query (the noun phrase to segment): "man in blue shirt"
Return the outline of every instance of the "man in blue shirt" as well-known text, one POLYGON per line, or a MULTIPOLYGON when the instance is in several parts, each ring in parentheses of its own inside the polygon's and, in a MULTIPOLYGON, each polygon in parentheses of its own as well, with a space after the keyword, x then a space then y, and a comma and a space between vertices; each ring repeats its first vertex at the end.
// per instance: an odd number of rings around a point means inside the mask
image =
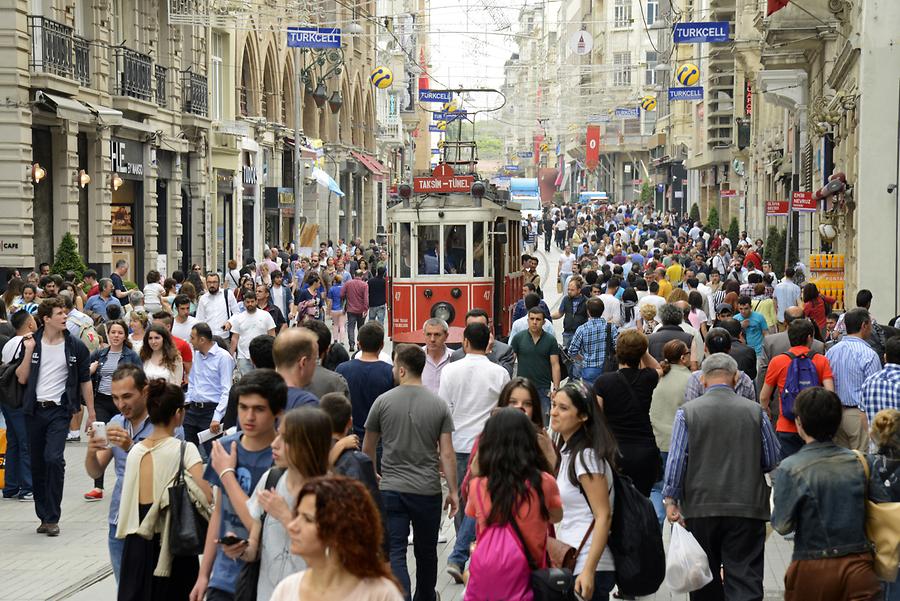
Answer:
POLYGON ((276 436, 276 422, 283 412, 287 402, 287 385, 278 373, 269 369, 257 369, 247 374, 235 385, 238 398, 238 419, 241 431, 214 442, 210 462, 203 477, 216 489, 215 509, 210 519, 204 552, 197 580, 191 598, 219 601, 233 600, 243 561, 230 559, 218 541, 226 536, 235 536, 246 541, 255 522, 246 503, 259 480, 273 464, 271 445, 276 436))
POLYGON ((199 322, 191 328, 190 342, 195 351, 189 377, 188 390, 185 397, 185 415, 183 424, 186 440, 199 446, 198 433, 209 428, 216 435, 219 431, 226 411, 235 365, 235 361, 229 352, 223 349, 213 340, 210 327, 207 323, 199 322))
MULTIPOLYGON (((108 519, 109 527, 108 548, 115 578, 118 583, 120 577, 122 553, 125 540, 116 538, 117 523, 127 456, 133 446, 153 434, 154 427, 148 419, 147 404, 147 378, 142 368, 133 364, 121 364, 112 375, 111 396, 120 414, 113 417, 109 422, 107 428, 107 441, 94 438, 91 431, 88 440, 88 449, 85 460, 85 469, 90 477, 96 479, 103 476, 110 462, 114 462, 114 468, 117 478, 111 499, 108 519)), ((183 433, 180 427, 176 432, 176 437, 183 440, 183 433)))
POLYGON ((360 328, 358 338, 361 352, 356 358, 338 365, 336 371, 345 378, 349 387, 353 421, 353 431, 362 441, 365 433, 364 425, 368 417, 370 409, 378 397, 395 386, 395 381, 391 365, 380 360, 379 355, 384 345, 384 330, 379 323, 370 321, 360 328))
POLYGON ((752 310, 750 297, 745 295, 738 298, 738 306, 739 314, 733 318, 740 323, 744 331, 744 335, 747 345, 751 347, 755 350, 758 362, 763 354, 763 342, 764 336, 768 334, 768 326, 765 317, 760 313, 752 310))
POLYGON ((100 294, 90 297, 84 307, 85 311, 97 313, 105 321, 109 320, 107 310, 109 305, 116 305, 121 307, 120 301, 113 296, 114 288, 112 281, 108 278, 104 278, 99 281, 100 294))

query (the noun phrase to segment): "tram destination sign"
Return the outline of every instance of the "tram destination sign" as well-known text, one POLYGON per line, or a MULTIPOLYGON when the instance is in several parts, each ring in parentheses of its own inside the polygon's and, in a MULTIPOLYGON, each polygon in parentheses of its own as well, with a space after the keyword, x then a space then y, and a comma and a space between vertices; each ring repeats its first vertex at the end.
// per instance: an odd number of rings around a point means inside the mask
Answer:
POLYGON ((416 193, 469 193, 474 182, 474 176, 468 175, 456 175, 451 167, 442 163, 435 167, 430 177, 419 177, 413 179, 413 191, 416 193))
POLYGON ((287 46, 291 47, 320 49, 341 47, 341 30, 338 28, 312 28, 290 27, 287 30, 287 46))

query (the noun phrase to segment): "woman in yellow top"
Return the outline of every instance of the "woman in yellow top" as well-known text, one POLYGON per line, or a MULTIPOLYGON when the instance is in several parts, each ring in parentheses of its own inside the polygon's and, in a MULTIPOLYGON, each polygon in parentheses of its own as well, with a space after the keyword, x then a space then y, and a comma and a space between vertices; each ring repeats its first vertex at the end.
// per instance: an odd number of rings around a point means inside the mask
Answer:
POLYGON ((777 317, 775 303, 775 299, 765 296, 765 283, 757 283, 754 287, 754 294, 751 299, 751 306, 752 310, 762 314, 766 321, 769 329, 773 331, 777 324, 777 317))

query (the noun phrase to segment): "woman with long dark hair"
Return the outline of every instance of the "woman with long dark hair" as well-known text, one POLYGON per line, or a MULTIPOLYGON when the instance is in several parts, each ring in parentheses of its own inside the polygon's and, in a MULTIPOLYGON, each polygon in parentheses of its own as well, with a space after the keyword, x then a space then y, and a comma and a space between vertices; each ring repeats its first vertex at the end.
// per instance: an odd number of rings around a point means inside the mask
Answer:
POLYGON ((822 295, 815 284, 810 282, 805 284, 802 290, 802 296, 804 316, 810 319, 817 326, 816 339, 823 340, 822 334, 826 329, 827 316, 830 311, 830 306, 833 306, 835 299, 822 295))
MULTIPOLYGON (((547 535, 549 523, 558 523, 563 517, 562 503, 556 481, 550 472, 551 467, 539 445, 533 423, 520 409, 506 407, 496 411, 486 422, 477 457, 472 466, 472 478, 468 485, 466 515, 476 519, 478 537, 490 526, 512 524, 522 536, 528 556, 537 567, 545 568, 547 535)), ((474 556, 466 597, 466 601, 480 599, 476 592, 493 583, 483 581, 494 574, 481 574, 478 569, 479 564, 474 556)))
POLYGON ((563 505, 563 518, 556 528, 557 539, 577 549, 581 546, 575 566, 576 579, 575 590, 583 599, 593 601, 607 601, 615 582, 615 567, 611 551, 606 547, 612 521, 613 495, 613 470, 618 452, 616 442, 606 423, 593 394, 582 381, 568 382, 556 392, 551 403, 551 428, 561 436, 562 442, 557 482, 563 505))
POLYGON ((167 328, 156 322, 148 328, 145 334, 143 344, 140 350, 140 356, 148 379, 160 378, 179 386, 183 383, 183 363, 180 355, 167 328))
POLYGON ((403 601, 403 595, 397 582, 377 551, 381 543, 383 527, 377 507, 363 484, 346 477, 333 476, 315 478, 304 484, 299 493, 294 520, 289 523, 288 530, 291 540, 290 553, 301 556, 308 566, 305 570, 287 576, 276 588, 271 597, 271 601, 318 601, 324 599, 351 599, 355 601, 403 601))

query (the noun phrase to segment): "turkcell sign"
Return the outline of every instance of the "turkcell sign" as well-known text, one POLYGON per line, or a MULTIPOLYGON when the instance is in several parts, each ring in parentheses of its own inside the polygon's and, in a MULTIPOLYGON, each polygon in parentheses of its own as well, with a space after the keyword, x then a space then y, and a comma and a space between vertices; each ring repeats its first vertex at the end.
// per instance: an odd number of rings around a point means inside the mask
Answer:
POLYGON ((730 26, 729 22, 703 22, 699 23, 681 23, 675 24, 673 35, 674 44, 702 43, 715 42, 727 42, 730 38, 730 26))
POLYGON ((447 121, 449 122, 461 118, 465 118, 468 113, 464 110, 459 110, 451 112, 444 112, 440 111, 432 113, 433 117, 433 121, 447 121))
POLYGON ((616 108, 614 114, 617 119, 638 119, 640 116, 638 107, 632 108, 616 108))
POLYGON ((513 164, 504 166, 504 170, 509 171, 517 171, 521 168, 517 165, 511 165, 513 164))
POLYGON ((287 31, 287 35, 288 47, 309 48, 317 49, 332 48, 341 48, 341 30, 338 28, 311 28, 289 27, 287 31))
POLYGON ((450 102, 452 99, 452 91, 446 90, 419 89, 419 100, 423 102, 450 102))
POLYGON ((429 125, 429 130, 430 132, 439 133, 444 133, 445 130, 440 129, 438 126, 434 125, 429 125))
POLYGON ((681 87, 669 88, 668 93, 668 99, 671 101, 686 101, 703 100, 703 86, 697 86, 695 87, 681 87))

